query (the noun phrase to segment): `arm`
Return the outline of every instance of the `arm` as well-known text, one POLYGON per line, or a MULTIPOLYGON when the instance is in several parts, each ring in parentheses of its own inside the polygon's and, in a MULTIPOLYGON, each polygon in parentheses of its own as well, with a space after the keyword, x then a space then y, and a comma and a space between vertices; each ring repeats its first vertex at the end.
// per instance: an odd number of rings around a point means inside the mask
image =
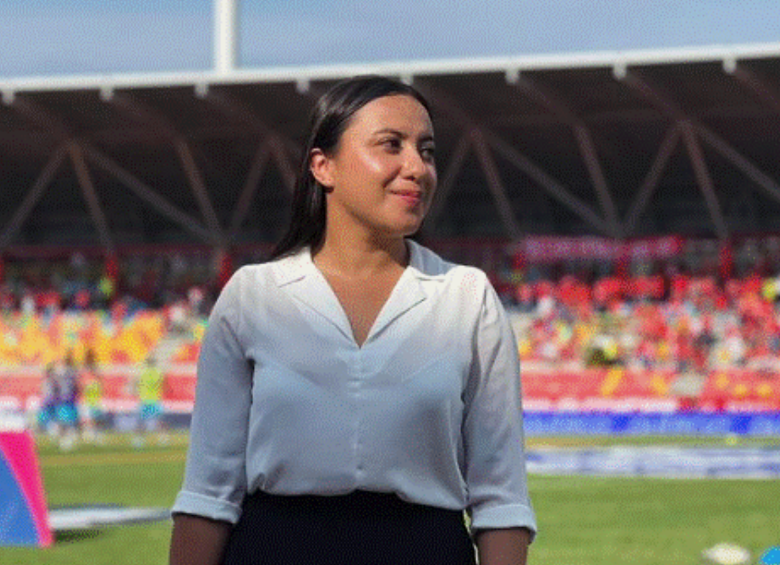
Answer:
POLYGON ((251 402, 251 371, 238 336, 239 320, 237 314, 237 280, 233 280, 224 290, 213 310, 202 343, 198 364, 195 406, 190 431, 190 443, 183 487, 173 504, 174 529, 171 541, 171 564, 182 565, 219 563, 232 524, 238 521, 246 488, 245 455, 249 413, 251 402))
POLYGON ((510 528, 508 529, 482 530, 476 533, 476 543, 478 551, 480 565, 527 565, 527 551, 531 536, 529 530, 522 528, 510 528))
POLYGON ((170 549, 170 565, 220 565, 231 527, 231 523, 218 521, 187 514, 175 514, 170 549))
POLYGON ((528 496, 520 383, 520 371, 516 340, 507 317, 495 292, 485 278, 482 282, 480 313, 474 332, 472 346, 472 363, 466 392, 463 431, 466 479, 469 493, 468 509, 472 519, 472 529, 483 541, 479 551, 489 556, 504 553, 517 545, 508 543, 514 530, 524 530, 532 541, 536 528, 535 516, 528 496), (505 548, 500 553, 496 548, 505 548))

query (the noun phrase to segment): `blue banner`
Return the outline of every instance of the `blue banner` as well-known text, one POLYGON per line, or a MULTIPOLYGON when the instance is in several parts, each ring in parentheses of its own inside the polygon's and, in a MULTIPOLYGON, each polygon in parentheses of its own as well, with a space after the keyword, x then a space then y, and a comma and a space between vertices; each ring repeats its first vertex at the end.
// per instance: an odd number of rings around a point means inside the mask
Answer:
POLYGON ((673 413, 579 413, 557 412, 525 412, 525 429, 527 435, 642 435, 717 436, 731 434, 753 436, 780 436, 780 413, 709 413, 695 412, 673 413))

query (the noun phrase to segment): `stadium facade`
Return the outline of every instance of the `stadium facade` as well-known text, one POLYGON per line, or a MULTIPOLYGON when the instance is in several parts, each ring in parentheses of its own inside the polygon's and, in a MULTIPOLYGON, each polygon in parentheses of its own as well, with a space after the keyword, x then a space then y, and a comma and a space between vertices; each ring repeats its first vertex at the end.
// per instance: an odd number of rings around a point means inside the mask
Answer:
MULTIPOLYGON (((41 77, 0 80, 0 284, 3 264, 32 259, 46 271, 37 290, 35 276, 19 285, 21 312, 59 311, 65 291, 52 293, 50 257, 70 258, 70 274, 85 279, 84 263, 72 260, 79 253, 106 259, 106 277, 116 283, 119 258, 151 254, 170 263, 161 270, 176 271, 183 251, 222 258, 269 249, 284 227, 308 116, 317 97, 338 80, 361 74, 391 75, 418 87, 432 102, 437 136, 438 194, 421 236, 434 247, 470 246, 482 254, 473 261, 485 268, 485 249, 531 263, 595 258, 623 264, 627 250, 645 258, 667 259, 689 251, 712 258, 707 275, 734 261, 729 250, 753 239, 774 259, 773 277, 780 267, 780 44, 266 69, 237 69, 229 44, 219 43, 214 70, 188 73, 41 77)), ((605 366, 589 367, 589 333, 566 339, 560 327, 573 321, 570 315, 537 319, 528 310, 517 316, 527 404, 532 411, 649 411, 664 416, 640 423, 645 433, 667 425, 665 415, 700 407, 715 412, 777 411, 777 344, 743 362, 736 354, 711 371, 701 354, 702 372, 696 375, 696 391, 676 385, 689 376, 684 359, 628 343, 626 359, 613 355, 605 366)), ((182 295, 165 296, 174 287, 202 307, 203 293, 190 293, 202 280, 162 281, 154 267, 142 263, 127 271, 141 275, 128 285, 145 314, 122 324, 127 306, 98 298, 99 314, 87 312, 91 298, 65 297, 74 314, 68 324, 24 324, 7 343, 29 343, 10 352, 15 364, 6 382, 20 406, 34 407, 43 363, 75 343, 83 356, 89 343, 107 369, 106 392, 118 413, 135 404, 123 390, 133 366, 151 352, 170 362, 168 408, 190 409, 194 392, 194 364, 205 318, 189 327, 179 319, 182 295)), ((681 289, 673 276, 657 285, 648 271, 624 283, 612 277, 580 283, 545 276, 513 278, 525 265, 513 264, 504 294, 524 305, 559 295, 587 311, 625 302, 652 303, 634 317, 618 306, 610 327, 598 328, 591 319, 581 321, 604 333, 604 350, 617 351, 622 324, 659 313, 665 296, 681 289)), ((774 320, 771 309, 780 295, 780 280, 728 280, 720 290, 714 280, 688 281, 680 293, 706 305, 722 299, 724 327, 744 314, 739 304, 751 306, 754 326, 774 320)), ((755 430, 740 418, 717 422, 731 433, 776 434, 778 418, 756 419, 755 430)), ((223 281, 235 264, 214 262, 208 281, 223 281)), ((623 432, 631 426, 621 418, 601 422, 605 433, 623 432)), ((711 419, 681 421, 694 434, 710 427, 711 419)), ((761 253, 750 251, 745 264, 753 271, 761 253)), ((680 343, 660 343, 669 350, 694 337, 687 328, 680 343)), ((550 433, 544 417, 535 424, 550 433)))
POLYGON ((236 69, 224 55, 214 70, 190 73, 36 77, 0 80, 0 163, 4 172, 0 196, 0 252, 7 258, 45 248, 88 246, 110 255, 129 246, 162 244, 197 245, 216 251, 276 241, 285 221, 308 115, 318 95, 339 79, 369 73, 393 76, 415 85, 431 99, 435 115, 440 186, 437 201, 426 222, 424 236, 430 240, 484 239, 516 243, 533 236, 595 236, 618 240, 678 235, 722 242, 780 231, 780 44, 667 50, 614 52, 290 68, 236 69))

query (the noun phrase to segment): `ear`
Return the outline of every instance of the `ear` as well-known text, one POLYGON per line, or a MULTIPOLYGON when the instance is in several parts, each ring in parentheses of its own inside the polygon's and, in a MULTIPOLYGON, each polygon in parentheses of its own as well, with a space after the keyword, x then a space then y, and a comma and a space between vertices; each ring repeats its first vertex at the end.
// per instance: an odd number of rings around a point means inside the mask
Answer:
POLYGON ((332 161, 319 147, 312 150, 310 158, 310 171, 317 182, 324 187, 329 189, 334 187, 334 166, 332 161))

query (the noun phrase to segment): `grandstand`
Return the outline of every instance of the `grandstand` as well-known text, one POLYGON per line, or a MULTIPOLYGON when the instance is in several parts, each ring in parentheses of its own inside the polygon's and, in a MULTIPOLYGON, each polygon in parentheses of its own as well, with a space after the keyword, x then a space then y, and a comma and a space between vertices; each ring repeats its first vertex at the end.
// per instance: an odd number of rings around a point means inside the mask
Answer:
POLYGON ((780 148, 780 45, 612 53, 275 69, 245 69, 162 75, 47 77, 0 81, 0 151, 5 169, 15 172, 5 179, 0 204, 3 226, 0 243, 4 256, 16 257, 26 246, 85 245, 107 252, 134 245, 199 244, 211 249, 273 242, 283 225, 306 119, 317 94, 339 79, 361 73, 391 74, 412 82, 431 97, 436 117, 438 159, 441 178, 439 205, 428 220, 425 233, 428 238, 494 238, 517 241, 528 235, 595 235, 622 240, 672 234, 721 241, 778 231, 776 220, 780 207, 780 171, 774 157, 780 148))
POLYGON ((444 256, 484 267, 514 313, 529 410, 780 410, 780 347, 778 321, 780 253, 780 44, 729 47, 266 69, 237 69, 228 64, 211 71, 189 73, 25 78, 0 81, 0 164, 6 172, 0 192, 0 387, 0 396, 21 406, 34 406, 44 365, 71 349, 79 360, 92 348, 107 379, 107 393, 116 410, 129 405, 124 384, 136 363, 154 351, 169 369, 168 407, 186 410, 192 400, 194 362, 211 300, 232 270, 244 263, 263 259, 283 228, 308 114, 317 95, 340 78, 367 73, 390 75, 414 84, 431 99, 436 121, 439 195, 420 237, 444 256))

